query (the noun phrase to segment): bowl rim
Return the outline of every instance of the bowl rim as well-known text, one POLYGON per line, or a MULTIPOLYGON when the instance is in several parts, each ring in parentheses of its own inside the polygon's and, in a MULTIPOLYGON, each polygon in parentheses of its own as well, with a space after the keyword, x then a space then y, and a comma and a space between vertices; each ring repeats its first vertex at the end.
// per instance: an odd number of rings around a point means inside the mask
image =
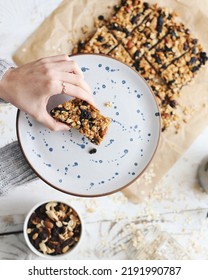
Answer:
POLYGON ((26 242, 27 245, 32 252, 38 256, 47 259, 62 259, 69 255, 77 249, 81 243, 83 238, 83 221, 79 213, 75 210, 74 206, 63 200, 47 200, 36 203, 28 212, 24 220, 23 229, 24 238, 26 242), (81 223, 81 229, 79 241, 77 243, 72 249, 67 252, 63 254, 55 255, 44 254, 37 250, 32 244, 29 239, 27 231, 27 227, 29 219, 34 211, 41 205, 49 203, 49 202, 53 202, 62 203, 68 206, 74 210, 77 214, 81 223))

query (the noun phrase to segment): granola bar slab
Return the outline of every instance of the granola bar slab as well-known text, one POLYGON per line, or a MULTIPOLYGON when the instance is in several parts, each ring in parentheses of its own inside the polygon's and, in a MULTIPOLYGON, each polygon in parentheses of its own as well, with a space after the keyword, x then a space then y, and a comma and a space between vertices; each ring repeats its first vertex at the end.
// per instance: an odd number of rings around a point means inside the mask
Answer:
POLYGON ((117 39, 121 40, 129 35, 133 29, 141 23, 152 10, 152 6, 148 3, 138 0, 125 0, 127 1, 122 1, 121 5, 117 13, 111 18, 108 26, 109 28, 117 38, 117 39))
POLYGON ((104 54, 108 54, 112 49, 118 45, 118 41, 116 39, 107 28, 108 27, 103 26, 103 27, 97 29, 97 30, 95 33, 87 43, 83 44, 82 48, 80 48, 80 52, 83 53, 94 53, 98 54, 99 53, 104 54))
POLYGON ((119 44, 116 48, 111 51, 108 55, 114 58, 119 60, 124 63, 130 66, 132 66, 134 62, 130 55, 129 54, 125 49, 123 46, 124 45, 119 44))
POLYGON ((66 124, 73 128, 77 129, 80 133, 84 135, 94 144, 98 145, 102 142, 104 138, 107 133, 109 126, 111 122, 111 119, 102 115, 99 110, 85 101, 81 100, 77 98, 75 98, 66 102, 51 110, 51 114, 53 118, 66 124))
POLYGON ((162 77, 170 88, 175 89, 179 89, 179 90, 185 85, 191 81, 199 70, 205 64, 208 59, 207 54, 205 53, 200 45, 198 45, 184 55, 173 63, 168 68, 162 72, 162 77))
POLYGON ((162 131, 164 131, 168 129, 171 126, 178 120, 178 116, 173 108, 169 105, 163 105, 162 102, 160 106, 159 105, 160 116, 161 114, 161 119, 162 131))
POLYGON ((182 23, 180 24, 177 23, 170 28, 168 33, 166 37, 154 48, 145 56, 148 60, 154 67, 158 72, 160 72, 167 68, 173 61, 177 59, 196 45, 197 45, 198 40, 194 38, 190 35, 190 32, 182 23))

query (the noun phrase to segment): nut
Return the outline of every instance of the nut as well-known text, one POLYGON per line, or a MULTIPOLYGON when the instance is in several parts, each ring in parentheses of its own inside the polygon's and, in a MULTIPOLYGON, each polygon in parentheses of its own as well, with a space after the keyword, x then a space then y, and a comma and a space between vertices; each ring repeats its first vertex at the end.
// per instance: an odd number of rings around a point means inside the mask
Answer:
POLYGON ((56 222, 57 227, 59 227, 59 228, 63 226, 61 225, 63 225, 61 221, 57 221, 59 222, 56 222))
POLYGON ((54 227, 53 223, 48 220, 45 220, 44 223, 45 227, 51 229, 54 227))
POLYGON ((130 49, 134 46, 134 44, 132 40, 129 40, 127 43, 127 48, 130 49))

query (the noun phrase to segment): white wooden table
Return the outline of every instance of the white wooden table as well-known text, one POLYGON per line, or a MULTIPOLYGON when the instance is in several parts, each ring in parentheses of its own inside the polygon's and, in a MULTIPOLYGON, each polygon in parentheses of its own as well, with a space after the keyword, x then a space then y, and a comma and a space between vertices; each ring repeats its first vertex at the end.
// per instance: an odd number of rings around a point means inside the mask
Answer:
MULTIPOLYGON (((122 259, 131 258, 129 251, 130 246, 129 239, 134 237, 131 231, 128 235, 127 225, 131 223, 131 228, 137 227, 141 229, 145 228, 149 225, 159 226, 161 230, 167 232, 179 244, 190 259, 208 259, 208 194, 202 191, 197 182, 196 174, 198 166, 203 157, 208 154, 208 126, 181 158, 155 188, 154 192, 141 203, 136 205, 128 201, 121 192, 110 196, 92 199, 77 198, 63 194, 53 189, 40 180, 15 189, 6 196, 0 198, 0 259, 38 259, 27 247, 22 234, 22 224, 27 211, 36 203, 48 199, 64 199, 72 203, 83 217, 85 229, 83 242, 76 254, 71 254, 70 259, 99 259, 103 258, 122 259)), ((12 54, 21 43, 27 38, 62 0, 16 0, 0 0, 0 57, 11 60, 12 54)), ((0 105, 0 147, 16 139, 15 123, 16 115, 16 109, 10 105, 0 105)))

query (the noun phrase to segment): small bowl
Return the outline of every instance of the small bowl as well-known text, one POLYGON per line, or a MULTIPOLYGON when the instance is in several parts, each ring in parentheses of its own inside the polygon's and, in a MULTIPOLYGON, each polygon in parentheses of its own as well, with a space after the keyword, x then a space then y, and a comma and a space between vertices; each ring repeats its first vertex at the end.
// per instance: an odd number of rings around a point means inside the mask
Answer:
POLYGON ((50 259, 61 258, 65 258, 80 245, 82 237, 83 229, 83 224, 81 219, 76 210, 72 206, 65 202, 61 201, 45 201, 37 204, 30 210, 25 219, 24 224, 24 236, 27 244, 31 251, 37 255, 44 258, 50 259))

